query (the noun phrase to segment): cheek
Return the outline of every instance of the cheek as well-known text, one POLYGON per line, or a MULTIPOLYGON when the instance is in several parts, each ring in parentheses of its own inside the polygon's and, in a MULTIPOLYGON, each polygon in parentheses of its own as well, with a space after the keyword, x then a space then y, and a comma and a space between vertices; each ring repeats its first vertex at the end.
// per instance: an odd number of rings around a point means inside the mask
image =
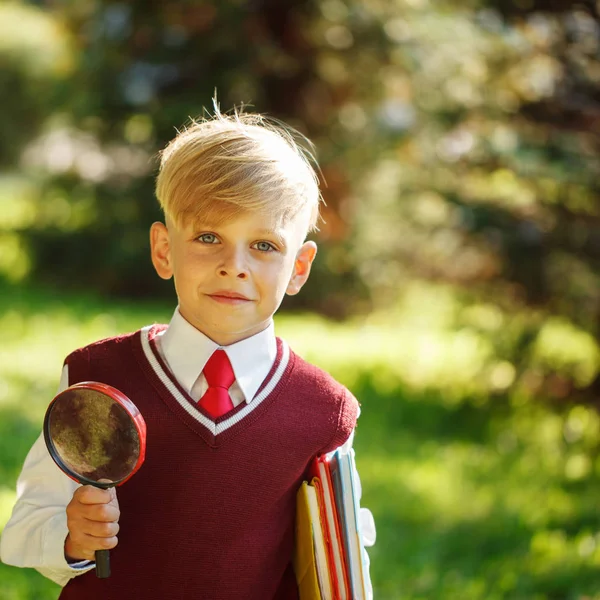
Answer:
POLYGON ((261 271, 261 275, 259 279, 260 283, 258 284, 262 289, 263 297, 281 297, 285 294, 292 272, 292 267, 286 262, 282 261, 278 263, 266 266, 261 271))
POLYGON ((178 269, 181 276, 190 279, 201 276, 209 270, 211 264, 210 259, 198 253, 198 252, 189 251, 179 256, 178 265, 178 269))
POLYGON ((286 292, 293 275, 293 262, 290 266, 290 264, 286 265, 286 267, 279 275, 277 281, 278 297, 279 295, 281 300, 286 293, 286 292))

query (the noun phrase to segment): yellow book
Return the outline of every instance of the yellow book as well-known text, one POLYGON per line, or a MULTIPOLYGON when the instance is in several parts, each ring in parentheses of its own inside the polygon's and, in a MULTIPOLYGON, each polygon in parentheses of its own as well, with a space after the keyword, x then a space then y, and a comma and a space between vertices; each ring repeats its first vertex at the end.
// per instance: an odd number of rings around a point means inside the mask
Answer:
POLYGON ((299 589, 300 600, 330 600, 332 596, 326 547, 322 529, 317 493, 314 487, 306 482, 303 482, 297 494, 296 533, 294 560, 294 568, 299 589))

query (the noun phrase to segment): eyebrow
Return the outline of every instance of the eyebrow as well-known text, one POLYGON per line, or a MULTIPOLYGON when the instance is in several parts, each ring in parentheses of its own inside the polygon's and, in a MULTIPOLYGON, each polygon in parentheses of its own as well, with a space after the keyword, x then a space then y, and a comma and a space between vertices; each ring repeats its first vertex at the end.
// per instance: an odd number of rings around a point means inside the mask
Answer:
MULTIPOLYGON (((284 235, 277 229, 260 228, 250 232, 253 237, 267 237, 274 238, 280 246, 287 248, 288 243, 284 235)), ((194 235, 206 228, 213 229, 218 232, 220 223, 201 222, 194 224, 194 235)))
POLYGON ((278 230, 268 229, 259 229, 254 232, 257 236, 263 236, 275 238, 281 245, 286 245, 286 241, 284 236, 278 230))
POLYGON ((258 234, 259 235, 272 235, 278 237, 283 237, 279 231, 280 230, 262 228, 264 229, 259 229, 254 232, 258 234))

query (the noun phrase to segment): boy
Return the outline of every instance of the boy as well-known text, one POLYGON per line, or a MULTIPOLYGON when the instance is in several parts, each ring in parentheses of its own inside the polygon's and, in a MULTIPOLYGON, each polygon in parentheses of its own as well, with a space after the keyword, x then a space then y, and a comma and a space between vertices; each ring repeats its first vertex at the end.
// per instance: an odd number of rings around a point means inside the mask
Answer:
POLYGON ((251 115, 222 116, 218 112, 214 118, 197 123, 178 135, 162 153, 156 191, 166 222, 152 224, 150 235, 152 262, 159 277, 174 280, 178 304, 169 326, 156 325, 79 349, 66 358, 60 389, 84 380, 102 381, 123 391, 138 406, 147 424, 147 457, 140 471, 117 492, 77 485, 60 472, 51 460, 40 437, 28 455, 18 483, 18 500, 2 537, 2 560, 11 564, 34 567, 64 587, 61 600, 158 599, 261 600, 298 598, 291 564, 296 492, 313 457, 351 443, 359 406, 349 391, 322 371, 305 362, 274 334, 272 319, 285 294, 297 294, 307 280, 318 248, 304 237, 316 226, 320 198, 316 175, 292 136, 283 128, 251 115), (111 549, 111 578, 97 579, 91 570, 96 549, 111 549))

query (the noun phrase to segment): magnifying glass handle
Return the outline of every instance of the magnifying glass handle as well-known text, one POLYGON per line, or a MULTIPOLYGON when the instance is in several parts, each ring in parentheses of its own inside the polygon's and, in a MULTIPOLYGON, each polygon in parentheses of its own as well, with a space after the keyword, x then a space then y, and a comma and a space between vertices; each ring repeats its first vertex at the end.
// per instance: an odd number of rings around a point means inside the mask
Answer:
POLYGON ((110 550, 96 550, 95 552, 96 574, 98 578, 106 578, 110 577, 111 572, 110 567, 110 550))

